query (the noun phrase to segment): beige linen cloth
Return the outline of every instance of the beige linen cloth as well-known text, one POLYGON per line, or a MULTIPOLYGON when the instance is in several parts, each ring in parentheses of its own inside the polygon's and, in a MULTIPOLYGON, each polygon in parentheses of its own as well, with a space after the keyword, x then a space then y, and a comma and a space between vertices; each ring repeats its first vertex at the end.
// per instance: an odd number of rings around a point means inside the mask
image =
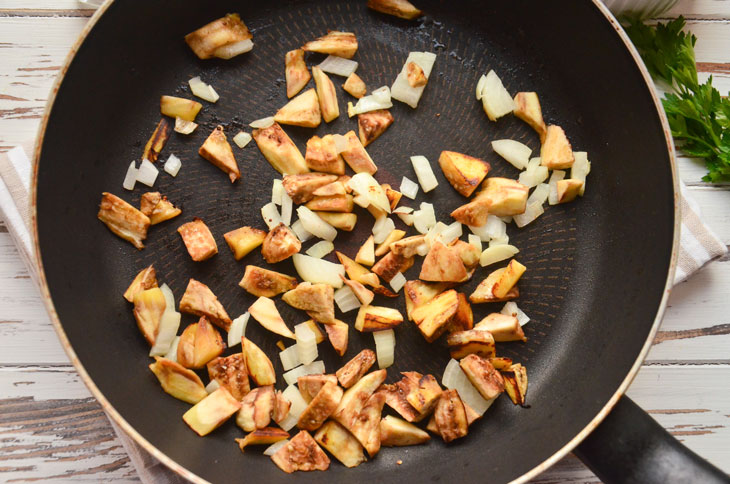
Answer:
MULTIPOLYGON (((33 248, 32 236, 29 230, 30 222, 29 198, 32 168, 32 163, 25 153, 32 153, 33 146, 30 142, 25 147, 19 146, 5 153, 0 153, 0 216, 7 226, 32 277, 36 279, 37 266, 33 248)), ((681 282, 709 262, 726 254, 727 248, 702 220, 697 204, 689 197, 685 186, 681 183, 681 244, 677 269, 674 284, 681 282)), ((146 483, 182 483, 186 481, 163 465, 139 446, 110 420, 138 473, 141 480, 146 483)))

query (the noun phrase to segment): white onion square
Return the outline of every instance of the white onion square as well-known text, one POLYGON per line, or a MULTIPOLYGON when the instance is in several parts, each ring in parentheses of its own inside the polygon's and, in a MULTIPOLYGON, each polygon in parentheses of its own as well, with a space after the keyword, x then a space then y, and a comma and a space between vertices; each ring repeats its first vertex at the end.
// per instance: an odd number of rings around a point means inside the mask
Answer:
POLYGON ((334 300, 341 312, 346 313, 361 307, 361 303, 352 290, 346 284, 334 292, 334 300))
POLYGON ((373 332, 379 369, 384 369, 390 367, 394 361, 395 337, 394 331, 391 329, 378 331, 373 332))
POLYGON ((227 337, 228 347, 233 347, 242 343, 242 338, 245 334, 246 327, 250 317, 250 314, 247 312, 234 319, 229 329, 227 337))
POLYGON ((399 271, 391 280, 389 284, 392 288, 394 292, 398 293, 403 287, 407 281, 404 275, 399 271))
POLYGON ((311 238, 312 234, 305 229, 301 221, 298 220, 291 225, 291 229, 297 237, 301 242, 305 242, 311 238))
POLYGON ((240 131, 232 138, 234 142, 239 148, 243 148, 252 140, 252 136, 250 134, 243 131, 240 131))
POLYGON ((135 162, 132 161, 126 173, 123 183, 123 188, 127 190, 134 190, 135 185, 137 180, 138 170, 135 166, 135 162))
POLYGON ((181 167, 181 160, 172 153, 168 158, 164 165, 164 171, 174 177, 177 175, 181 167))
POLYGON ((305 253, 309 256, 320 259, 330 253, 334 250, 334 243, 327 241, 323 240, 318 242, 309 248, 305 253))
POLYGON ((429 161, 425 156, 411 156, 411 161, 422 189, 426 193, 434 189, 438 186, 438 182, 435 176, 429 161))
POLYGON ((262 217, 267 226, 270 230, 277 226, 281 223, 281 218, 278 210, 276 206, 272 201, 262 207, 261 210, 262 217))
POLYGON ((325 60, 320 63, 318 67, 324 72, 344 77, 348 77, 355 72, 358 66, 358 62, 333 55, 329 55, 325 60))
POLYGON ((415 199, 417 195, 419 189, 419 185, 413 181, 404 176, 403 176, 400 188, 401 193, 408 198, 415 199))
POLYGON ((500 312, 503 314, 511 316, 513 315, 517 318, 520 325, 523 326, 531 319, 519 308, 514 301, 508 301, 500 312))
POLYGON ((144 159, 140 165, 137 175, 137 181, 152 188, 154 184, 159 173, 159 171, 148 159, 144 159))

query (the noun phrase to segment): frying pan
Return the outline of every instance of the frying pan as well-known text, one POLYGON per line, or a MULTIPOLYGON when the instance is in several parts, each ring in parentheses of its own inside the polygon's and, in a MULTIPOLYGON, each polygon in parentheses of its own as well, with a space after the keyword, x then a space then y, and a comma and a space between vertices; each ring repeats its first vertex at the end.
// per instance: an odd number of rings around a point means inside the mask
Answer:
MULTIPOLYGON (((68 353, 91 390, 114 419, 148 451, 191 481, 223 482, 238 479, 266 482, 391 482, 396 481, 525 482, 564 456, 599 425, 629 385, 648 349, 666 302, 674 269, 678 229, 675 170, 671 142, 648 77, 615 21, 598 2, 453 2, 422 0, 425 17, 412 23, 367 10, 363 1, 271 1, 267 2, 162 0, 107 3, 76 47, 45 120, 36 173, 37 240, 47 305, 68 353), (511 116, 489 123, 473 93, 478 76, 494 68, 510 92, 536 90, 540 95, 546 121, 563 126, 576 150, 588 150, 593 166, 585 196, 574 203, 553 207, 521 231, 510 225, 509 235, 528 271, 520 284, 519 306, 533 319, 525 328, 528 343, 499 343, 498 352, 526 365, 530 377, 527 409, 500 398, 465 438, 447 447, 436 439, 424 447, 384 448, 373 461, 350 470, 334 462, 328 472, 287 476, 256 450, 242 455, 232 440, 243 435, 231 420, 206 438, 198 438, 180 420, 188 405, 164 394, 149 370, 146 345, 121 294, 139 269, 151 264, 179 299, 190 277, 208 284, 233 316, 243 313, 254 299, 237 285, 246 264, 266 266, 258 253, 236 263, 223 242, 222 234, 243 225, 262 226, 259 208, 270 199, 271 182, 277 176, 254 145, 235 151, 243 178, 232 185, 225 174, 197 155, 198 147, 216 125, 222 124, 229 136, 286 103, 282 62, 286 52, 331 29, 357 32, 359 73, 370 89, 391 84, 410 50, 431 51, 439 55, 418 110, 396 102, 392 110, 396 123, 367 149, 379 167, 378 181, 399 187, 402 175, 414 178, 408 156, 425 155, 434 163, 442 150, 454 150, 489 160, 493 176, 517 177, 517 171, 492 152, 489 141, 503 138, 518 139, 537 151, 540 141, 527 125, 511 116), (158 120, 160 94, 190 97, 185 81, 196 75, 213 84, 222 99, 203 108, 193 136, 173 135, 162 154, 181 157, 184 166, 175 179, 161 172, 155 187, 183 210, 181 218, 152 227, 142 252, 111 234, 95 217, 102 190, 114 192, 136 206, 145 186, 125 193, 120 186, 130 160, 140 159, 143 146, 158 120), (198 60, 183 42, 183 35, 216 18, 238 11, 254 34, 254 51, 228 61, 198 60), (207 262, 191 262, 175 229, 193 217, 201 217, 214 233, 222 252, 207 262)), ((671 474, 659 464, 697 457, 677 446, 643 412, 625 400, 579 453, 604 479, 625 481, 724 480, 722 473, 699 461, 671 474), (649 436, 674 452, 657 454, 649 436)), ((396 328, 396 364, 388 370, 388 381, 396 381, 400 371, 415 370, 440 376, 449 357, 444 342, 427 345, 411 322, 396 328)), ((284 127, 301 149, 312 134, 343 133, 356 125, 343 114, 348 96, 338 88, 341 117, 316 129, 284 127)), ((436 169, 440 188, 417 199, 434 203, 439 221, 464 201, 436 169)), ((330 373, 364 347, 374 347, 372 336, 351 331, 348 353, 341 359, 324 342, 319 351, 330 373)), ((372 220, 362 211, 356 231, 338 234, 337 248, 351 255, 368 234, 372 220)), ((246 334, 271 357, 280 376, 275 337, 252 322, 246 334)), ((276 304, 290 325, 305 321, 304 313, 276 304)), ((473 305, 476 321, 502 305, 473 305)), ((469 294, 491 269, 481 269, 463 291, 469 294)), ((273 269, 294 274, 291 261, 283 261, 273 269)), ((402 299, 375 301, 404 309, 402 299)), ((307 62, 318 63, 324 56, 312 55, 307 62)), ((418 264, 405 275, 417 278, 418 264)), ((353 312, 339 317, 353 324, 353 312)), ((184 314, 183 327, 196 319, 184 314)))

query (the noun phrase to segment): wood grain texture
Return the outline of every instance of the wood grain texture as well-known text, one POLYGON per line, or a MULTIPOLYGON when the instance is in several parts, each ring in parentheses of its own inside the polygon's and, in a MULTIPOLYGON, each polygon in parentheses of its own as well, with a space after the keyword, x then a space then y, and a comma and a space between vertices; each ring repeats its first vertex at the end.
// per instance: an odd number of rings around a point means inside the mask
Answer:
MULTIPOLYGON (((5 227, 0 223, 0 482, 19 482, 138 482, 134 471, 99 406, 90 395, 63 352, 48 319, 39 296, 19 258, 5 227)), ((730 390, 722 382, 730 382, 730 342, 727 295, 730 291, 730 258, 710 265, 673 290, 667 313, 648 358, 628 394, 687 445, 725 470, 730 472, 730 428, 729 424, 730 390)), ((55 76, 75 38, 92 12, 80 8, 76 0, 0 0, 0 152, 34 137, 55 76)), ((702 80, 713 74, 716 86, 725 94, 730 88, 730 0, 681 0, 666 16, 686 15, 689 28, 698 36, 697 55, 702 80)), ((679 158, 680 175, 703 210, 704 218, 726 244, 730 244, 730 193, 727 187, 710 187, 700 179, 707 172, 702 163, 686 158, 679 158)), ((570 455, 532 482, 539 483, 598 483, 598 479, 577 459, 570 455)))
POLYGON ((682 15, 689 19, 726 19, 730 18, 730 3, 726 0, 680 0, 671 10, 662 16, 664 18, 675 18, 682 15))

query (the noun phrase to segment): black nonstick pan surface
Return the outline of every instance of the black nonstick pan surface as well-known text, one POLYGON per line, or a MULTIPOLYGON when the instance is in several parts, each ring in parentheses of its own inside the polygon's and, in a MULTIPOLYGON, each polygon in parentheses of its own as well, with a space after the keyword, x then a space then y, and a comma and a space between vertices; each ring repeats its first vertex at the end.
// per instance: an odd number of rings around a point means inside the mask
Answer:
MULTIPOLYGON (((596 425, 631 380, 662 311, 672 267, 675 232, 675 192, 671 147, 647 79, 617 28, 594 2, 546 2, 420 1, 426 17, 410 22, 367 10, 364 1, 223 1, 164 0, 151 2, 118 1, 109 4, 72 59, 48 116, 37 169, 37 239, 49 297, 72 355, 89 385, 112 415, 146 447, 186 476, 216 482, 505 482, 534 475, 566 453, 596 425), (576 150, 587 151, 593 164, 584 198, 553 208, 522 230, 510 224, 508 233, 528 271, 520 282, 519 306, 533 319, 525 327, 528 343, 499 343, 498 352, 526 365, 529 376, 528 409, 515 406, 503 396, 465 438, 447 446, 435 438, 425 447, 383 448, 375 460, 349 470, 334 460, 328 472, 287 476, 255 448, 242 455, 233 439, 244 435, 232 420, 204 439, 195 435, 180 419, 189 406, 164 394, 149 369, 148 346, 136 327, 130 305, 120 296, 136 273, 151 263, 179 301, 191 276, 209 286, 234 318, 256 299, 237 286, 247 263, 267 267, 257 250, 237 263, 226 246, 222 234, 245 224, 265 228, 259 209, 270 200, 272 180, 277 176, 253 142, 243 150, 234 147, 243 178, 232 185, 227 176, 196 153, 214 126, 223 125, 229 137, 285 104, 284 54, 330 29, 356 32, 358 71, 370 90, 392 83, 410 51, 431 51, 439 55, 417 110, 396 101, 391 111, 396 122, 367 149, 378 166, 377 180, 398 187, 404 174, 415 181, 410 155, 425 155, 434 165, 440 188, 403 204, 417 208, 420 201, 434 202, 438 219, 450 224, 449 212, 466 201, 452 189, 435 164, 442 150, 455 150, 490 161, 493 175, 516 178, 519 172, 492 151, 490 140, 508 138, 519 140, 539 152, 539 138, 525 123, 511 116, 490 123, 473 95, 478 77, 494 68, 510 92, 538 91, 546 121, 563 126, 576 150), (197 131, 189 137, 173 133, 160 159, 174 153, 184 164, 176 179, 161 171, 155 188, 184 210, 180 218, 152 227, 142 252, 112 234, 95 217, 102 191, 113 192, 136 206, 147 188, 139 184, 132 193, 121 188, 130 160, 140 161, 144 145, 160 117, 159 96, 165 94, 192 98, 186 81, 195 75, 212 84, 221 97, 217 104, 204 103, 197 131), (238 12, 254 34, 254 51, 229 60, 198 60, 182 39, 185 34, 229 12, 238 12), (204 219, 215 236, 221 253, 207 262, 192 263, 175 229, 195 216, 204 219)), ((444 341, 428 344, 408 320, 396 329, 396 357, 387 382, 398 380, 400 371, 415 370, 440 377, 449 357, 444 341)), ((283 127, 303 152, 308 137, 357 129, 356 119, 346 117, 347 94, 339 88, 345 79, 332 76, 338 91, 341 117, 314 129, 283 127)), ((374 348, 373 337, 351 329, 348 353, 340 359, 326 341, 319 348, 329 373, 365 347, 374 348)), ((361 210, 356 231, 337 235, 336 248, 352 256, 371 230, 373 217, 361 210)), ((276 336, 251 321, 246 334, 268 354, 281 375, 276 336)), ((307 317, 277 300, 277 306, 291 328, 307 317)), ((473 305, 475 322, 503 305, 473 305)), ((482 268, 462 290, 468 294, 493 268, 482 268)), ((378 297, 376 304, 395 305, 405 314, 404 301, 378 297)), ((295 275, 290 260, 270 268, 295 275)), ((306 63, 318 64, 325 56, 310 54, 306 63)), ((356 312, 337 316, 353 325, 356 312)), ((419 262, 405 276, 418 278, 419 262)), ((184 314, 182 328, 198 319, 184 314)))

